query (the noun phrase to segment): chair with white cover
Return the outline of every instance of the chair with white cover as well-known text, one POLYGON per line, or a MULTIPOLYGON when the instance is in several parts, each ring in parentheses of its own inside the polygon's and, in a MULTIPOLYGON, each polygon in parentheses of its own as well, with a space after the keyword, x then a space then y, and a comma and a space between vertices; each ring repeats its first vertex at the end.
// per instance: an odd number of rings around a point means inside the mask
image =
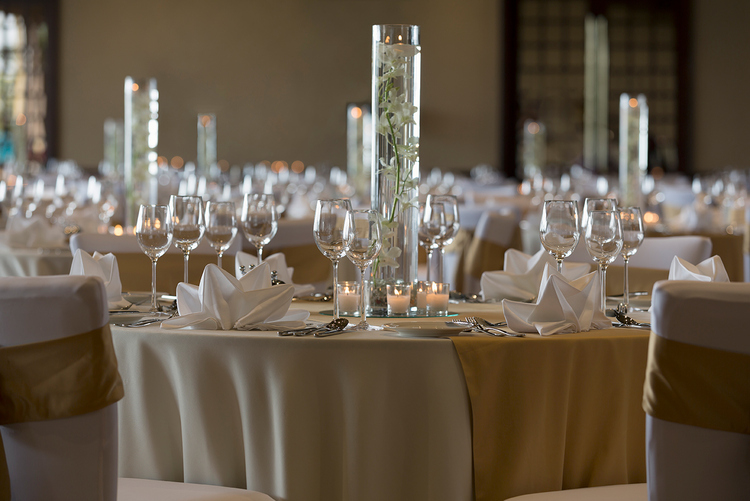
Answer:
POLYGON ((750 499, 750 342, 750 330, 747 325, 747 313, 750 309, 750 284, 743 283, 678 281, 658 282, 653 292, 652 327, 644 400, 646 413, 647 475, 650 501, 690 501, 711 499, 737 501, 750 499))
MULTIPOLYGON (((122 289, 127 292, 151 290, 151 270, 150 261, 138 244, 137 237, 131 234, 118 236, 110 234, 80 233, 72 236, 70 240, 70 249, 73 254, 80 249, 92 254, 96 251, 103 254, 113 253, 117 259, 121 277, 122 289)), ((157 290, 174 294, 178 283, 184 280, 184 268, 182 251, 172 244, 165 255, 159 258, 157 265, 157 290)), ((195 250, 190 251, 189 264, 189 282, 197 285, 207 264, 217 262, 217 255, 206 239, 203 239, 195 250)), ((230 247, 224 254, 222 265, 227 271, 234 272, 234 255, 242 248, 241 235, 237 234, 230 247)))
MULTIPOLYGON (((689 235, 691 236, 646 237, 638 251, 629 259, 629 267, 669 270, 675 255, 692 264, 697 264, 711 257, 712 247, 711 241, 709 237, 689 235)), ((573 262, 593 262, 586 248, 585 239, 582 231, 579 243, 573 253, 565 260, 573 262)), ((622 256, 618 257, 613 263, 614 266, 623 266, 622 256)))
POLYGON ((488 211, 481 215, 478 222, 470 245, 466 252, 464 268, 464 285, 462 291, 467 294, 479 293, 482 273, 486 271, 502 270, 504 265, 504 255, 508 248, 521 248, 519 225, 520 217, 516 211, 509 210, 500 212, 488 211))
POLYGON ((272 501, 264 494, 237 489, 132 479, 124 479, 117 488, 118 421, 116 401, 122 398, 122 388, 109 330, 106 292, 102 280, 94 277, 61 275, 46 277, 22 277, 0 278, 0 390, 3 404, 0 410, 1 431, 7 469, 0 472, 0 499, 35 501, 193 500, 232 501, 237 500, 272 501))

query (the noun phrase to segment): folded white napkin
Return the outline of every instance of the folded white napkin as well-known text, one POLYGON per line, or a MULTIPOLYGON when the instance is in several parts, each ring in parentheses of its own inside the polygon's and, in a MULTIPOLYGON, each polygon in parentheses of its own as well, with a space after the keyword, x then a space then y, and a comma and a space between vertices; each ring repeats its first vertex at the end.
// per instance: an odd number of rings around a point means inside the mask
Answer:
POLYGON ((541 335, 578 332, 611 327, 612 323, 600 308, 600 282, 597 270, 575 280, 569 281, 555 270, 555 265, 547 264, 543 272, 542 285, 537 303, 514 302, 506 299, 502 302, 505 317, 509 328, 517 332, 537 332, 541 335))
POLYGON ((121 283, 117 261, 115 256, 110 253, 103 255, 95 251, 93 256, 78 248, 74 256, 69 275, 97 276, 103 280, 106 288, 108 302, 110 310, 118 309, 127 307, 131 304, 122 297, 121 283))
MULTIPOLYGON (((484 300, 499 299, 508 299, 522 301, 530 301, 536 297, 539 290, 543 273, 546 265, 556 266, 556 260, 543 249, 532 256, 515 249, 508 249, 504 256, 504 271, 492 271, 483 273, 481 279, 481 293, 484 300)), ((585 263, 571 263, 563 262, 563 276, 570 280, 579 278, 587 274, 590 270, 590 266, 585 263)))
MULTIPOLYGON (((284 253, 276 253, 266 258, 264 262, 269 264, 271 271, 277 271, 277 278, 287 284, 294 286, 294 296, 300 296, 313 293, 315 290, 314 286, 309 284, 293 284, 292 277, 294 271, 294 267, 287 267, 284 253)), ((240 266, 244 266, 247 271, 250 267, 258 264, 258 260, 256 256, 240 251, 238 251, 235 257, 235 276, 239 279, 243 277, 240 266)))
POLYGON ((180 328, 189 327, 197 329, 224 330, 234 329, 253 330, 279 330, 304 327, 309 312, 302 310, 289 310, 295 288, 290 284, 271 286, 271 269, 267 263, 262 263, 240 279, 213 264, 206 265, 199 286, 179 282, 177 289, 177 308, 180 316, 162 322, 162 328, 180 328))
POLYGON ((42 216, 33 216, 30 218, 26 218, 19 215, 14 215, 9 218, 6 225, 6 234, 7 242, 10 247, 21 248, 56 248, 65 247, 65 237, 61 229, 52 225, 42 216))
POLYGON ((729 278, 720 256, 714 256, 696 265, 694 265, 676 256, 675 256, 671 264, 668 279, 671 280, 689 280, 709 282, 730 282, 729 278))

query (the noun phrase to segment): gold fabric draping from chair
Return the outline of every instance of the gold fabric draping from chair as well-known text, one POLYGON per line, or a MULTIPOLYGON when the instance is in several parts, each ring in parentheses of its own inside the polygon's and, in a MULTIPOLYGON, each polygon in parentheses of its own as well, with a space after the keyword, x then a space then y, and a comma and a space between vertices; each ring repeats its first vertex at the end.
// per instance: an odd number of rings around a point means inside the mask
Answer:
MULTIPOLYGON (((119 374, 109 324, 82 334, 41 342, 0 348, 0 425, 25 422, 66 418, 99 410, 121 399, 124 395, 123 384, 119 374)), ((6 459, 0 447, 0 498, 4 501, 11 498, 6 459)))
POLYGON ((649 335, 635 330, 609 329, 583 333, 559 335, 544 338, 533 336, 522 338, 451 337, 463 367, 469 394, 472 414, 475 493, 477 501, 501 501, 509 497, 536 492, 646 481, 645 446, 645 415, 641 407, 649 335))
POLYGON ((710 429, 737 433, 750 434, 750 355, 704 347, 664 338, 652 332, 650 337, 648 362, 642 407, 650 415, 662 420, 710 429))

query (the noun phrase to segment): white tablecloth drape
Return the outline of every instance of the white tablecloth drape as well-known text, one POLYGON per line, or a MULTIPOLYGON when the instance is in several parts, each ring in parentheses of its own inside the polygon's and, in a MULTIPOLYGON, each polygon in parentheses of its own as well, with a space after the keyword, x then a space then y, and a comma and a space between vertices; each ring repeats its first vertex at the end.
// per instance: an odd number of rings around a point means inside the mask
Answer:
POLYGON ((5 231, 0 231, 0 277, 27 276, 65 275, 69 273, 72 262, 72 255, 68 248, 46 249, 13 248, 7 245, 5 231))
POLYGON ((472 457, 470 407, 462 369, 450 339, 400 339, 384 333, 357 333, 328 338, 278 337, 275 332, 164 331, 157 328, 128 329, 113 327, 113 335, 126 395, 120 406, 120 475, 241 487, 264 492, 279 500, 304 501, 432 500, 467 501, 472 499, 472 457))

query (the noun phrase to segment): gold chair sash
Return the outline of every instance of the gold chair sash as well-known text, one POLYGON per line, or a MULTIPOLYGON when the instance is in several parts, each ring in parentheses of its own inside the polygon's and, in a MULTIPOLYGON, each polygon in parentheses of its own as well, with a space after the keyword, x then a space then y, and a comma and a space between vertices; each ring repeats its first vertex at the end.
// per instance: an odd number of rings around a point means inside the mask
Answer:
POLYGON ((651 416, 667 421, 716 430, 750 434, 750 355, 703 347, 664 338, 652 332, 650 337, 648 359, 643 399, 643 409, 651 416))
MULTIPOLYGON (((65 418, 96 411, 120 400, 124 395, 123 384, 119 374, 109 324, 85 333, 54 340, 0 348, 0 426, 16 423, 65 418)), ((10 488, 6 461, 0 436, 0 500, 10 499, 10 488)))

